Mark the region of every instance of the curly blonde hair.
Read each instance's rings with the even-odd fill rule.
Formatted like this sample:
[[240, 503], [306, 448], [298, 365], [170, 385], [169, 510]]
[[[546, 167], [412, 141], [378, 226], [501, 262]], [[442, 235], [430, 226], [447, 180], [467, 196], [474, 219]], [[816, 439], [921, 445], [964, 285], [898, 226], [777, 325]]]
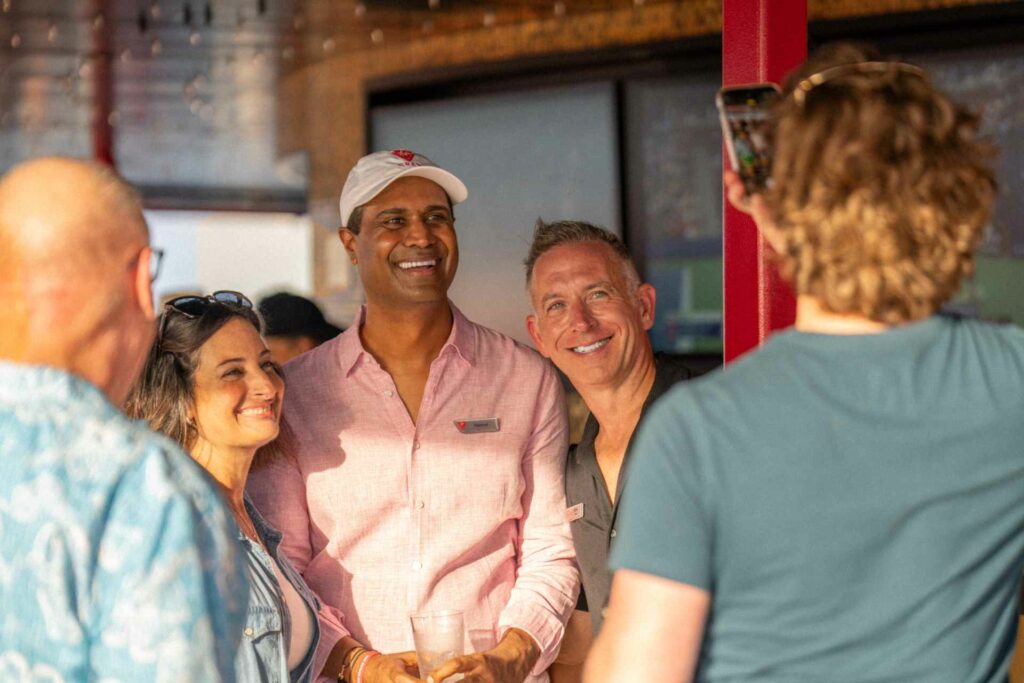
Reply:
[[[997, 185], [989, 165], [993, 149], [977, 137], [979, 118], [940, 93], [921, 70], [897, 63], [879, 64], [883, 59], [869, 49], [846, 43], [825, 47], [786, 81], [785, 94], [775, 109], [773, 187], [765, 197], [781, 239], [780, 269], [799, 294], [811, 295], [833, 313], [858, 314], [884, 324], [898, 324], [928, 317], [957, 292], [962, 279], [974, 273], [973, 253], [989, 217]], [[867, 61], [876, 68], [862, 68]]]

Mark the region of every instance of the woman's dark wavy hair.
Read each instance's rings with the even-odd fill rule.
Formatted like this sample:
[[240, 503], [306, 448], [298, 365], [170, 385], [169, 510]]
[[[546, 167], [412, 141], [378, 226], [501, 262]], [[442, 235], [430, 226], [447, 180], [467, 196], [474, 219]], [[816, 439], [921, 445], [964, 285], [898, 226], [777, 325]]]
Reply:
[[167, 306], [157, 321], [158, 329], [164, 330], [151, 347], [143, 371], [133, 387], [125, 404], [125, 413], [132, 418], [145, 420], [153, 430], [162, 433], [175, 441], [187, 452], [195, 443], [197, 432], [189, 416], [194, 402], [195, 372], [198, 365], [200, 349], [214, 334], [233, 318], [240, 318], [250, 323], [262, 335], [263, 325], [258, 313], [253, 309], [222, 302], [210, 302], [203, 314], [192, 319]]

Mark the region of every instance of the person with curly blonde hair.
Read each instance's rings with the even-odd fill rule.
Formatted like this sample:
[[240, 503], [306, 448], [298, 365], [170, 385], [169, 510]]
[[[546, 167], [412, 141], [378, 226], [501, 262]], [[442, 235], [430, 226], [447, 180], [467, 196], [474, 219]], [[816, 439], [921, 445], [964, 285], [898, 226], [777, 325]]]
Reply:
[[973, 254], [988, 220], [997, 185], [987, 164], [992, 148], [977, 138], [979, 117], [938, 92], [922, 70], [907, 64], [872, 60], [869, 53], [842, 43], [818, 59], [843, 62], [823, 69], [811, 64], [808, 78], [795, 77], [790, 96], [782, 100], [777, 110], [776, 153], [773, 169], [777, 186], [764, 198], [768, 216], [757, 216], [779, 254], [781, 270], [800, 295], [810, 295], [832, 313], [860, 316], [881, 324], [896, 325], [928, 317], [955, 294], [964, 278], [973, 273]]
[[653, 408], [640, 431], [610, 563], [614, 576], [608, 612], [585, 673], [587, 683], [607, 681], [799, 681], [1005, 682], [1012, 652], [1024, 553], [1024, 331], [938, 313], [973, 269], [973, 253], [988, 219], [997, 186], [988, 165], [991, 149], [978, 138], [978, 118], [937, 91], [924, 70], [848, 44], [821, 51], [790, 78], [774, 113], [774, 183], [762, 195], [748, 196], [735, 173], [725, 174], [729, 201], [751, 212], [797, 294], [796, 328], [775, 334], [761, 348], [717, 373], [677, 386]]

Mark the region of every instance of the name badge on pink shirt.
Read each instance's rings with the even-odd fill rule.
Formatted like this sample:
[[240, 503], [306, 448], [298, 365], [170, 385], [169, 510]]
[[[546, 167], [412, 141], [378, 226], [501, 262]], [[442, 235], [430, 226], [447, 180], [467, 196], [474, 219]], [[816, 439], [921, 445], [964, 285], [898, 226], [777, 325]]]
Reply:
[[500, 423], [497, 417], [479, 419], [455, 420], [454, 424], [460, 433], [464, 434], [468, 434], [492, 432], [498, 432], [500, 428]]

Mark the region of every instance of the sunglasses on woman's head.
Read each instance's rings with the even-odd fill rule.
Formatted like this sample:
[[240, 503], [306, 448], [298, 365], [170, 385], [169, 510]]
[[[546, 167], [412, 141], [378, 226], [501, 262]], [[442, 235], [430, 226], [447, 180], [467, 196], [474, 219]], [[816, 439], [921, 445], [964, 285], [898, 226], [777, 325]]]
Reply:
[[917, 66], [901, 62], [881, 61], [865, 61], [843, 64], [828, 68], [802, 79], [796, 86], [790, 94], [798, 105], [803, 107], [808, 94], [815, 88], [837, 77], [857, 73], [891, 73], [897, 71], [922, 78], [927, 79], [926, 71]]
[[244, 295], [236, 291], [226, 290], [218, 290], [207, 296], [197, 296], [191, 295], [178, 297], [165, 303], [165, 309], [171, 309], [191, 319], [203, 315], [211, 305], [224, 304], [236, 306], [249, 309], [253, 309], [253, 303]]
[[188, 319], [194, 319], [202, 316], [211, 306], [218, 305], [232, 306], [250, 310], [254, 309], [253, 303], [244, 295], [239, 292], [228, 290], [218, 290], [207, 296], [188, 295], [174, 298], [165, 303], [157, 338], [158, 345], [162, 342], [169, 317], [169, 313], [173, 312], [181, 315]]

